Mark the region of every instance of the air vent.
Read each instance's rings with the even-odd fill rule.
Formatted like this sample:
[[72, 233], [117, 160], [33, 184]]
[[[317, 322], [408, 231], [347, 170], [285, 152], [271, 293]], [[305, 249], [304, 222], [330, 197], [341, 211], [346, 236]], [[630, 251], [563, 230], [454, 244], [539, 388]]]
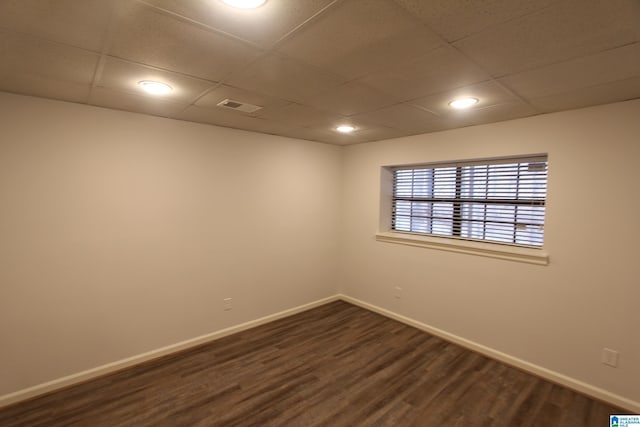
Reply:
[[225, 99], [217, 104], [217, 106], [228, 109], [230, 109], [247, 113], [251, 113], [259, 110], [263, 108], [262, 106], [259, 106], [241, 102], [239, 101], [229, 99]]

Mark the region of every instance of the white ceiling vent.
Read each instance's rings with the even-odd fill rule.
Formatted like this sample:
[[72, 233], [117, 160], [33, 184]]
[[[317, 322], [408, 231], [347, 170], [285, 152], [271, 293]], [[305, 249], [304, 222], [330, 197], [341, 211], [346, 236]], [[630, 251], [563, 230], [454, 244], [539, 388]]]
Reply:
[[251, 113], [259, 110], [263, 108], [262, 106], [259, 106], [241, 102], [239, 101], [229, 99], [225, 99], [217, 104], [217, 106], [238, 111], [241, 111], [247, 113]]

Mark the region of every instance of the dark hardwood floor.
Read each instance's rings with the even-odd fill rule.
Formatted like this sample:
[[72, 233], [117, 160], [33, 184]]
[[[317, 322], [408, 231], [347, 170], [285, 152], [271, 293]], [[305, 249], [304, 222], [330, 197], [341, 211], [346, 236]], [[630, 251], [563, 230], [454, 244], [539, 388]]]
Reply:
[[555, 426], [600, 427], [609, 425], [609, 414], [624, 412], [447, 342], [408, 326], [343, 302], [334, 302], [306, 312], [224, 338], [209, 344], [160, 359], [26, 402], [0, 409], [0, 426], [382, 426]]

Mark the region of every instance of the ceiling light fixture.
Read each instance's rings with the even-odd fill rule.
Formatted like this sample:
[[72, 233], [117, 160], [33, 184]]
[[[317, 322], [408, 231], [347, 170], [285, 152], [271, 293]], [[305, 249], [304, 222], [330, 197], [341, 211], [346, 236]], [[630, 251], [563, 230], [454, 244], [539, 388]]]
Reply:
[[263, 5], [267, 0], [221, 0], [225, 3], [233, 7], [243, 9], [252, 9], [257, 8]]
[[462, 98], [451, 101], [449, 104], [452, 108], [459, 109], [464, 109], [469, 108], [478, 103], [480, 101], [476, 98], [468, 97], [466, 98]]
[[336, 130], [339, 132], [344, 133], [350, 133], [354, 131], [355, 129], [355, 127], [350, 125], [341, 125], [337, 127], [336, 126]]
[[142, 89], [151, 94], [156, 95], [164, 95], [169, 93], [172, 91], [172, 87], [164, 83], [159, 82], [155, 81], [150, 81], [147, 80], [138, 82]]

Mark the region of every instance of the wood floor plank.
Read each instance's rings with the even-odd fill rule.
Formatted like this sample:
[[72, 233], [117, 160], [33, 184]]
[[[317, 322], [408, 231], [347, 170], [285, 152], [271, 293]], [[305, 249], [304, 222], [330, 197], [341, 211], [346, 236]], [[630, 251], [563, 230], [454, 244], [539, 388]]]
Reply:
[[30, 426], [110, 426], [285, 426], [289, 427], [338, 426], [535, 426], [573, 425], [583, 427], [608, 425], [608, 414], [624, 412], [435, 337], [416, 329], [344, 302], [338, 301], [224, 338], [208, 344], [159, 359], [0, 410], [0, 427]]

